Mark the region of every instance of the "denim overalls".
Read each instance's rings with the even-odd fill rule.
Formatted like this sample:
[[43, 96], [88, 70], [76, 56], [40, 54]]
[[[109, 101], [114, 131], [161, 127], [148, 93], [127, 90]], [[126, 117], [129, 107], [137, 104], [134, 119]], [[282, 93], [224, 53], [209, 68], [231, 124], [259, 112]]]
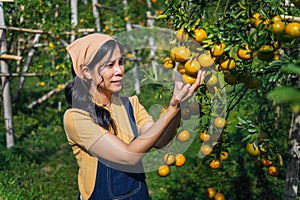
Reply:
[[[91, 196], [88, 200], [112, 200], [110, 199], [119, 200], [147, 200], [151, 198], [149, 198], [148, 189], [145, 180], [145, 173], [139, 170], [140, 173], [133, 173], [120, 171], [108, 165], [107, 162], [103, 162], [99, 160], [98, 163], [95, 187]], [[122, 100], [125, 106], [135, 138], [138, 137], [138, 133], [131, 103], [127, 97], [121, 97]], [[130, 168], [134, 167], [138, 167], [140, 169], [144, 169], [141, 161], [135, 166], [130, 166]]]

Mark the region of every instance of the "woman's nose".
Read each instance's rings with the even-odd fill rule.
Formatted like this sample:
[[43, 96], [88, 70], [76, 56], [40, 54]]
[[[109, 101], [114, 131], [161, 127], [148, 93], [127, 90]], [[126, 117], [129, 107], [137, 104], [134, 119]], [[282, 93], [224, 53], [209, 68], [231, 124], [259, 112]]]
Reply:
[[115, 69], [115, 73], [118, 74], [123, 74], [123, 70], [124, 66], [119, 64], [116, 64]]

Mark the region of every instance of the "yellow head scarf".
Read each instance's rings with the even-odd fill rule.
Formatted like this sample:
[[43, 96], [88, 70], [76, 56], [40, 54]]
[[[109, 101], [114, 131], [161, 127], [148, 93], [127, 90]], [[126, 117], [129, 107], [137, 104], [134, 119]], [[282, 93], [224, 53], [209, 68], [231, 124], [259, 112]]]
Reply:
[[78, 77], [84, 80], [85, 79], [83, 74], [82, 69], [83, 66], [87, 66], [93, 59], [97, 52], [103, 44], [109, 40], [114, 40], [111, 36], [99, 33], [94, 33], [89, 35], [82, 37], [78, 39], [73, 42], [66, 48], [70, 55], [73, 63], [73, 68], [77, 77]]

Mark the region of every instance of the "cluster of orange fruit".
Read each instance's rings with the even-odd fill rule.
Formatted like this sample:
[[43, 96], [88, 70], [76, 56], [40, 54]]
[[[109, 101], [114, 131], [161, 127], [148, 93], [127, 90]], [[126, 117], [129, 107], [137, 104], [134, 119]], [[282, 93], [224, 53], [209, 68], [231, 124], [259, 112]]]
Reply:
[[[263, 167], [267, 167], [267, 171], [268, 175], [276, 177], [279, 175], [279, 167], [274, 165], [272, 161], [266, 158], [263, 158], [259, 161], [261, 161], [261, 164]], [[249, 142], [246, 146], [246, 152], [250, 155], [256, 157], [257, 157], [261, 155], [261, 151], [259, 147], [260, 146], [255, 145], [254, 142]]]
[[[232, 85], [239, 83], [237, 82], [245, 83], [248, 88], [255, 88], [259, 86], [260, 82], [258, 78], [252, 76], [252, 74], [243, 72], [239, 77], [244, 77], [239, 79], [234, 75], [229, 72], [236, 68], [236, 60], [232, 57], [226, 57], [217, 60], [216, 58], [221, 58], [225, 51], [226, 45], [223, 43], [218, 43], [214, 45], [210, 50], [199, 47], [203, 40], [204, 40], [208, 37], [205, 29], [201, 28], [194, 30], [194, 37], [188, 48], [187, 45], [182, 45], [174, 47], [170, 50], [170, 55], [165, 58], [163, 62], [163, 66], [167, 69], [174, 69], [175, 67], [178, 72], [182, 74], [182, 82], [192, 84], [196, 81], [197, 74], [200, 69], [204, 70], [211, 69], [217, 71], [223, 71], [225, 75], [224, 80], [228, 83]], [[248, 60], [252, 59], [254, 54], [252, 52], [248, 47], [242, 47], [237, 50], [237, 55], [240, 59], [244, 60]], [[179, 42], [183, 42], [188, 40], [189, 35], [184, 29], [180, 29], [176, 31], [176, 37]], [[217, 76], [212, 72], [209, 77], [205, 80], [205, 84], [210, 87], [218, 84]]]
[[[208, 156], [212, 154], [213, 152], [214, 151], [212, 146], [213, 144], [218, 138], [216, 138], [212, 139], [213, 135], [210, 134], [205, 130], [198, 135], [202, 143], [203, 141], [203, 143], [200, 148], [200, 153], [205, 156]], [[224, 149], [212, 159], [209, 163], [209, 167], [214, 170], [220, 168], [221, 166], [221, 162], [227, 160], [229, 156], [229, 152], [228, 151]], [[226, 122], [225, 118], [221, 117], [216, 117], [213, 122], [215, 127], [220, 129], [225, 127], [226, 123]]]
[[[207, 69], [211, 68], [217, 71], [223, 70], [224, 74], [224, 79], [226, 83], [233, 85], [240, 83], [244, 83], [248, 89], [257, 88], [260, 84], [260, 80], [249, 72], [245, 71], [237, 74], [229, 72], [236, 68], [237, 64], [236, 60], [231, 56], [221, 56], [225, 53], [226, 44], [222, 43], [216, 43], [209, 49], [199, 47], [208, 36], [207, 31], [203, 28], [198, 28], [194, 29], [193, 34], [188, 32], [183, 28], [176, 30], [176, 38], [179, 45], [172, 48], [169, 56], [166, 57], [163, 62], [164, 67], [168, 69], [174, 69], [175, 67], [178, 72], [182, 74], [182, 82], [192, 84], [195, 82], [197, 74], [200, 69]], [[273, 31], [278, 38], [283, 37], [295, 38], [300, 37], [300, 23], [284, 21], [280, 15], [274, 16], [271, 20], [258, 13], [254, 13], [251, 19], [251, 24], [256, 28], [262, 27]], [[242, 62], [251, 60], [255, 57], [263, 61], [278, 60], [279, 58], [280, 41], [276, 41], [270, 44], [268, 43], [264, 44], [260, 49], [256, 50], [252, 47], [247, 45], [241, 45], [241, 47], [236, 50], [236, 55]], [[188, 44], [188, 40], [191, 35], [192, 42]]]
[[267, 28], [268, 27], [276, 34], [280, 33], [285, 34], [292, 37], [297, 38], [295, 37], [300, 37], [300, 23], [293, 21], [284, 21], [280, 15], [273, 16], [271, 20], [263, 16], [259, 13], [254, 13], [256, 14], [253, 14], [251, 21], [254, 27], [257, 28], [262, 24], [263, 28]]
[[[204, 50], [199, 50], [200, 44], [203, 40], [207, 38], [207, 34], [206, 30], [200, 28], [194, 30], [195, 37], [194, 40], [189, 48], [185, 45], [177, 46], [171, 49], [169, 56], [164, 59], [163, 64], [165, 68], [170, 69], [174, 69], [177, 64], [177, 71], [182, 74], [182, 82], [192, 84], [196, 81], [197, 74], [200, 69], [207, 69], [211, 67], [215, 64], [213, 55], [222, 54], [222, 49], [220, 49], [216, 53], [213, 49], [213, 54], [209, 51]], [[176, 31], [176, 37], [179, 42], [183, 42], [188, 40], [189, 36], [186, 30], [183, 28]], [[219, 48], [223, 48], [221, 45]], [[218, 48], [216, 44], [216, 49]]]
[[[168, 176], [170, 173], [170, 166], [180, 167], [184, 165], [186, 161], [186, 157], [181, 153], [173, 154], [175, 153], [170, 152], [165, 154], [164, 155], [162, 159], [163, 163], [164, 164], [160, 165], [157, 169], [157, 172], [159, 176], [164, 177]], [[188, 130], [184, 129], [180, 131], [179, 131], [176, 136], [177, 140], [182, 143], [189, 141], [191, 137], [191, 133]]]
[[220, 200], [225, 200], [225, 196], [220, 192], [216, 192], [216, 190], [214, 188], [210, 187], [206, 189], [206, 195], [209, 199]]
[[158, 167], [157, 172], [159, 176], [164, 177], [168, 176], [170, 173], [170, 166], [180, 167], [184, 165], [186, 161], [186, 157], [182, 154], [180, 153], [176, 154], [170, 153], [166, 153], [163, 157], [163, 164]]

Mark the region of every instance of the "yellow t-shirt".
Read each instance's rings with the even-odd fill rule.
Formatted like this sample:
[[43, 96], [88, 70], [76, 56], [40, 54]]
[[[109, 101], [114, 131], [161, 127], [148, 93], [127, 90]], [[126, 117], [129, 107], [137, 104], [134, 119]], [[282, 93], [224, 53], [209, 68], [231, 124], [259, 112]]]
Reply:
[[[89, 113], [80, 109], [70, 108], [64, 113], [64, 126], [68, 142], [71, 146], [79, 167], [78, 178], [78, 186], [83, 199], [88, 199], [93, 191], [96, 178], [98, 159], [89, 153], [90, 148], [100, 137], [104, 135], [107, 131], [94, 122], [94, 120], [90, 117]], [[127, 143], [130, 143], [134, 137], [125, 107], [119, 97], [113, 95], [112, 99], [111, 106], [106, 108], [110, 113], [116, 125], [117, 135], [121, 140]], [[128, 97], [132, 105], [132, 106], [138, 130], [147, 123], [154, 120], [152, 118], [139, 102], [137, 96]]]

